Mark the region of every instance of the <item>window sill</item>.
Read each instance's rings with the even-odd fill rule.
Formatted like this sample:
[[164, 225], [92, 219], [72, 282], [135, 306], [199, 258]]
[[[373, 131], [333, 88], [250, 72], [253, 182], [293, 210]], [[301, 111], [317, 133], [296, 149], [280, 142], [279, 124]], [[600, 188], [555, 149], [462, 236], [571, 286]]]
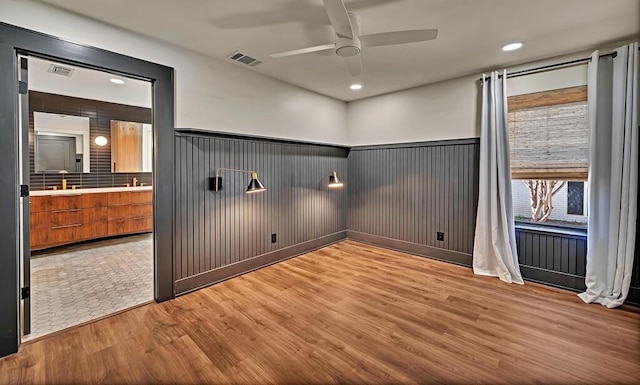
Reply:
[[565, 235], [581, 237], [587, 237], [587, 228], [584, 229], [566, 226], [536, 224], [516, 221], [515, 226], [516, 230], [521, 230], [534, 231], [540, 233]]

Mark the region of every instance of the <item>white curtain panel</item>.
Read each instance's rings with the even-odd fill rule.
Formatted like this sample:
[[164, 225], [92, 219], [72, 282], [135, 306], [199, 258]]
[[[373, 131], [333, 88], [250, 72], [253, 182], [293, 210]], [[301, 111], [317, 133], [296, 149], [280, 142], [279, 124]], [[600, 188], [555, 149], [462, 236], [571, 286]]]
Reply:
[[595, 302], [611, 308], [621, 305], [627, 296], [631, 282], [636, 230], [638, 171], [638, 42], [617, 49], [615, 57], [607, 57], [600, 59], [597, 51], [592, 54], [588, 72], [589, 123], [590, 127], [589, 182], [590, 199], [589, 205], [587, 269], [585, 282], [587, 290], [578, 296], [587, 303]]
[[524, 284], [519, 268], [515, 237], [515, 230], [512, 204], [511, 175], [509, 153], [507, 114], [506, 71], [501, 74], [495, 71], [489, 76], [483, 75], [481, 128], [480, 145], [480, 168], [479, 197], [473, 255], [473, 270], [475, 274], [499, 277], [503, 282]]

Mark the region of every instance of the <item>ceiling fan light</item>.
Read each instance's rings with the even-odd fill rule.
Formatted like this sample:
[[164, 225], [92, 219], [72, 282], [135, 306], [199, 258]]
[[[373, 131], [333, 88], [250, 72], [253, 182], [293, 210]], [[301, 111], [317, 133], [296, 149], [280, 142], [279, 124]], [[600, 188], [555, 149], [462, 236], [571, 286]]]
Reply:
[[506, 45], [502, 47], [502, 50], [506, 52], [509, 51], [511, 51], [519, 49], [523, 46], [523, 43], [521, 42], [515, 42]]
[[343, 46], [336, 49], [336, 53], [338, 56], [345, 57], [351, 57], [359, 54], [360, 52], [360, 48], [354, 45], [350, 46]]
[[355, 83], [350, 85], [350, 89], [354, 91], [360, 90], [362, 89], [362, 85], [357, 83]]

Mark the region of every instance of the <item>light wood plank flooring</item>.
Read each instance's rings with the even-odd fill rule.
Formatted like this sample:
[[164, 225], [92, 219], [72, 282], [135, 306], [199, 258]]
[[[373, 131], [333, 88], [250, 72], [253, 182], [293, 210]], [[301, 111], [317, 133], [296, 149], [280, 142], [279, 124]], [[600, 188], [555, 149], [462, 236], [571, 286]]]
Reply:
[[582, 303], [574, 293], [530, 283], [523, 286], [505, 284], [494, 278], [472, 276], [471, 269], [356, 243], [346, 241], [160, 304], [148, 305], [22, 346], [20, 352], [0, 361], [0, 384], [145, 383], [195, 384], [202, 383], [266, 383], [281, 384], [304, 383], [566, 383], [587, 384], [640, 383], [640, 312], [631, 306], [613, 310]]

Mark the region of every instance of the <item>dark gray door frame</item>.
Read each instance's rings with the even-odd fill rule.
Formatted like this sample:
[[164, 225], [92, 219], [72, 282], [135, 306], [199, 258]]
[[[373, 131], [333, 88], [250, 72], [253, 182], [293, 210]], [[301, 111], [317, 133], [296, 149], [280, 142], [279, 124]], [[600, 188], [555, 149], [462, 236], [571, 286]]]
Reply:
[[173, 251], [174, 206], [174, 132], [175, 128], [174, 111], [174, 72], [173, 68], [96, 48], [66, 41], [58, 38], [0, 22], [0, 79], [0, 185], [0, 233], [2, 237], [0, 244], [0, 320], [0, 357], [16, 352], [20, 342], [19, 317], [19, 253], [18, 212], [19, 208], [18, 163], [18, 92], [17, 53], [49, 58], [62, 62], [102, 70], [151, 81], [153, 86], [154, 168], [153, 178], [155, 281], [154, 297], [157, 302], [174, 298]]
[[[29, 133], [28, 72], [28, 60], [24, 57], [19, 57], [18, 68], [21, 88], [19, 92], [19, 127], [22, 137], [18, 144], [21, 148], [22, 152], [22, 157], [17, 160], [22, 167], [22, 175], [18, 175], [23, 179], [18, 183], [29, 185], [29, 179], [30, 175], [28, 154], [29, 152], [29, 145], [28, 141]], [[22, 288], [30, 288], [30, 271], [31, 262], [30, 237], [25, 235], [22, 239], [22, 252], [20, 258], [22, 264], [19, 268], [22, 275], [22, 279], [20, 283]], [[22, 303], [20, 320], [21, 334], [25, 335], [31, 333], [31, 307], [30, 294], [23, 296], [21, 291]], [[22, 205], [22, 221], [20, 231], [27, 235], [26, 229], [30, 229], [30, 202], [29, 197], [21, 197], [20, 198]]]

